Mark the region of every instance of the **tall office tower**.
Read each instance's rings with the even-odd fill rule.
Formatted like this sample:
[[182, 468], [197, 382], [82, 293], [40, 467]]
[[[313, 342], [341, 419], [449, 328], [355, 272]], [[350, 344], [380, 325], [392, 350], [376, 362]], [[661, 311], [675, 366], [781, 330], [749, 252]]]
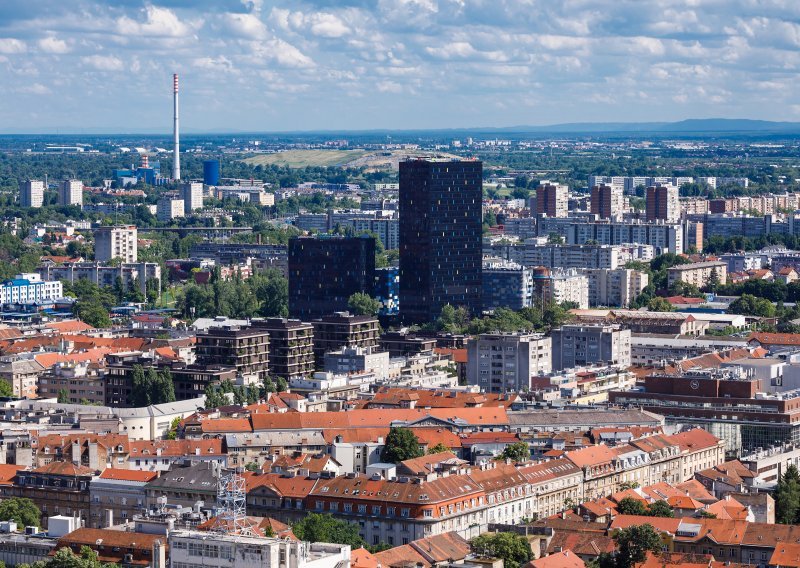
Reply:
[[58, 204], [64, 206], [74, 205], [83, 206], [83, 184], [81, 180], [70, 179], [63, 182], [59, 189], [58, 200]]
[[195, 210], [203, 208], [203, 184], [199, 182], [184, 182], [181, 186], [180, 196], [184, 203], [184, 213], [189, 216]]
[[591, 213], [597, 215], [602, 219], [610, 219], [622, 216], [624, 200], [623, 195], [623, 187], [616, 185], [598, 185], [591, 188]]
[[297, 237], [290, 239], [288, 250], [289, 310], [290, 317], [308, 321], [348, 309], [348, 299], [355, 293], [359, 292], [371, 295], [374, 283], [375, 261], [375, 239], [367, 236], [353, 237], [345, 237], [333, 235], [321, 235], [316, 237]]
[[565, 185], [545, 182], [536, 187], [536, 214], [544, 214], [550, 217], [568, 217], [568, 187]]
[[437, 319], [445, 305], [462, 306], [477, 316], [481, 309], [481, 282], [482, 260], [481, 240], [482, 218], [482, 162], [475, 160], [450, 160], [419, 158], [400, 162], [399, 174], [400, 250], [400, 314], [403, 321], [409, 323], [426, 323]]
[[29, 180], [20, 185], [20, 205], [23, 207], [39, 208], [43, 205], [44, 197], [44, 182], [40, 180]]
[[137, 262], [137, 227], [134, 225], [125, 225], [123, 226], [106, 226], [95, 228], [93, 233], [95, 241], [95, 260], [102, 262], [106, 262], [118, 257], [125, 263], [132, 263]]
[[680, 213], [679, 190], [677, 186], [669, 185], [657, 185], [646, 189], [646, 221], [663, 220], [669, 222], [677, 222], [680, 218]]

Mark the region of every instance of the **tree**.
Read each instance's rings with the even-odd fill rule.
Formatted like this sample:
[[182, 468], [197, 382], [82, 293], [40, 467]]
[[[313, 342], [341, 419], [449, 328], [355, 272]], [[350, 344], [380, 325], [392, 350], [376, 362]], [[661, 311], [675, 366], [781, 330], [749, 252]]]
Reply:
[[629, 489], [635, 489], [639, 487], [639, 483], [635, 481], [625, 481], [627, 482], [620, 483], [619, 486], [620, 491], [623, 491]]
[[471, 544], [472, 550], [477, 554], [484, 556], [503, 559], [505, 568], [517, 568], [530, 560], [532, 555], [530, 545], [525, 536], [514, 533], [506, 532], [501, 532], [494, 534], [484, 534], [472, 539]]
[[172, 420], [169, 429], [165, 437], [165, 438], [169, 440], [173, 440], [177, 439], [178, 430], [180, 423], [182, 419], [181, 417], [177, 417]]
[[14, 497], [0, 501], [0, 521], [14, 521], [20, 526], [40, 526], [41, 512], [31, 499]]
[[358, 525], [339, 520], [328, 514], [311, 513], [306, 515], [299, 522], [292, 526], [293, 533], [302, 541], [315, 542], [324, 542], [350, 545], [353, 550], [362, 547], [366, 544], [358, 533]]
[[522, 441], [510, 444], [505, 447], [499, 457], [502, 459], [509, 459], [515, 462], [521, 462], [528, 461], [531, 455], [530, 448], [527, 443]]
[[288, 381], [283, 377], [277, 377], [275, 382], [276, 386], [277, 392], [287, 392], [289, 388]]
[[367, 294], [361, 292], [357, 292], [349, 297], [348, 302], [348, 308], [353, 314], [363, 316], [376, 316], [381, 306], [380, 302]]
[[449, 452], [453, 450], [440, 442], [428, 448], [428, 454], [431, 455], [439, 453]]
[[0, 379], [0, 397], [13, 397], [14, 395], [12, 386], [10, 382], [5, 380]]
[[654, 297], [648, 302], [647, 307], [649, 311], [658, 312], [670, 312], [675, 310], [675, 307], [668, 301], [662, 297]]
[[617, 508], [619, 514], [628, 515], [636, 515], [643, 516], [647, 515], [647, 507], [643, 501], [630, 497], [626, 497], [619, 501]]
[[245, 470], [252, 472], [257, 472], [261, 471], [261, 469], [258, 464], [259, 463], [253, 462], [248, 462], [245, 466]]
[[789, 465], [786, 470], [779, 480], [774, 494], [776, 513], [776, 522], [783, 524], [794, 524], [797, 520], [800, 507], [800, 474], [794, 465]]
[[775, 317], [776, 313], [776, 308], [770, 300], [749, 294], [743, 294], [729, 305], [726, 313], [763, 317]]
[[402, 427], [392, 427], [385, 441], [384, 447], [381, 453], [381, 461], [388, 463], [398, 463], [405, 460], [420, 457], [424, 454], [420, 448], [418, 439], [411, 429]]
[[701, 510], [699, 514], [699, 518], [716, 519], [717, 515], [713, 513], [709, 512], [705, 510]]
[[209, 409], [224, 406], [228, 404], [227, 398], [221, 390], [219, 386], [210, 384], [206, 388], [204, 393], [205, 397], [205, 408]]
[[99, 302], [92, 300], [78, 300], [74, 305], [74, 314], [82, 321], [96, 328], [108, 328], [112, 326], [112, 322], [110, 318], [108, 310]]
[[652, 525], [647, 524], [643, 525], [635, 525], [617, 531], [613, 536], [617, 546], [617, 550], [614, 555], [615, 563], [615, 568], [631, 568], [635, 565], [645, 560], [648, 551], [657, 553], [661, 551], [662, 547], [662, 540]]
[[673, 518], [674, 514], [673, 510], [666, 501], [662, 500], [653, 502], [648, 506], [647, 515], [653, 517], [658, 517]]

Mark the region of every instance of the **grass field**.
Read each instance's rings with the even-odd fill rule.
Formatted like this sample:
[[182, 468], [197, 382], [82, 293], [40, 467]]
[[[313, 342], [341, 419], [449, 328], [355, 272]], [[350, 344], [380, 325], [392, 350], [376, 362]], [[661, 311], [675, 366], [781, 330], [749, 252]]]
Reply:
[[343, 166], [350, 162], [363, 157], [367, 152], [363, 150], [290, 150], [271, 154], [265, 154], [247, 158], [243, 161], [252, 165], [286, 165], [293, 168], [300, 168], [308, 166], [318, 166], [322, 167]]

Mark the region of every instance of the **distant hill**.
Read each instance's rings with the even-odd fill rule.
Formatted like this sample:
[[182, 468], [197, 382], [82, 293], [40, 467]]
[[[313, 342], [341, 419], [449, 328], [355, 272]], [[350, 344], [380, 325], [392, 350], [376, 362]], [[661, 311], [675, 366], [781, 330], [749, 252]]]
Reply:
[[709, 119], [689, 119], [676, 122], [630, 122], [569, 123], [538, 126], [519, 126], [491, 129], [493, 128], [475, 129], [479, 131], [514, 132], [573, 133], [629, 132], [647, 133], [691, 133], [702, 132], [706, 133], [723, 132], [771, 132], [784, 133], [789, 132], [800, 133], [800, 122], [778, 122], [761, 120], [713, 118]]

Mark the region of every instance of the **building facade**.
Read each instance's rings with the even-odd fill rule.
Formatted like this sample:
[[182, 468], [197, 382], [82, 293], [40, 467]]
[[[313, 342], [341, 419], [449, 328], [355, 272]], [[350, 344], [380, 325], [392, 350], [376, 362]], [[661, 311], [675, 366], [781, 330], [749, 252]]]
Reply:
[[591, 212], [596, 215], [601, 219], [608, 219], [622, 217], [624, 203], [623, 188], [618, 185], [607, 185], [606, 184], [591, 187]]
[[83, 206], [83, 183], [81, 180], [69, 179], [63, 182], [59, 188], [58, 200], [58, 204], [62, 206], [69, 206], [74, 205], [79, 206]]
[[322, 369], [324, 365], [325, 354], [346, 347], [357, 347], [366, 348], [378, 345], [380, 334], [380, 323], [375, 317], [354, 315], [347, 312], [338, 312], [316, 319], [311, 322], [314, 331], [313, 336], [313, 348], [316, 368]]
[[620, 268], [616, 269], [588, 269], [583, 271], [588, 278], [589, 306], [628, 307], [639, 295], [649, 283], [649, 277], [647, 273], [631, 269]]
[[21, 304], [43, 302], [55, 300], [59, 299], [63, 297], [63, 285], [61, 281], [43, 281], [39, 273], [25, 273], [19, 274], [13, 279], [0, 283], [0, 304]]
[[553, 370], [559, 370], [581, 366], [602, 365], [625, 367], [631, 366], [631, 331], [616, 325], [566, 325], [551, 331], [552, 345], [552, 362]]
[[186, 182], [181, 185], [180, 197], [184, 205], [184, 215], [191, 215], [193, 211], [203, 208], [203, 184], [200, 182]]
[[196, 355], [196, 364], [203, 366], [215, 365], [234, 368], [237, 375], [241, 375], [246, 381], [251, 379], [257, 382], [263, 381], [269, 374], [269, 349], [270, 345], [269, 332], [263, 329], [251, 327], [230, 326], [212, 327], [205, 331], [197, 334]]
[[567, 217], [568, 211], [568, 202], [569, 196], [568, 187], [565, 185], [547, 182], [544, 182], [536, 188], [535, 202], [536, 206], [535, 210], [537, 214], [542, 214], [551, 217]]
[[44, 182], [40, 180], [27, 180], [20, 185], [20, 203], [21, 207], [37, 208], [42, 207], [44, 200], [44, 193], [45, 189]]
[[300, 377], [305, 377], [313, 373], [314, 367], [313, 341], [314, 331], [313, 325], [296, 320], [292, 320], [284, 318], [269, 318], [265, 320], [253, 321], [253, 327], [269, 332], [269, 374], [289, 380]]
[[655, 185], [647, 188], [645, 196], [646, 200], [646, 221], [653, 221], [660, 220], [668, 222], [675, 222], [679, 220], [680, 216], [679, 188], [674, 185]]
[[118, 257], [124, 263], [136, 263], [138, 251], [137, 238], [137, 227], [133, 225], [126, 226], [104, 226], [95, 228], [93, 232], [95, 241], [95, 260], [101, 262], [107, 262]]
[[551, 353], [551, 338], [536, 334], [521, 332], [517, 333], [503, 333], [481, 334], [478, 338], [469, 340], [468, 347], [467, 379], [469, 384], [478, 385], [484, 392], [519, 392], [530, 388], [532, 377], [547, 374], [552, 370]]

